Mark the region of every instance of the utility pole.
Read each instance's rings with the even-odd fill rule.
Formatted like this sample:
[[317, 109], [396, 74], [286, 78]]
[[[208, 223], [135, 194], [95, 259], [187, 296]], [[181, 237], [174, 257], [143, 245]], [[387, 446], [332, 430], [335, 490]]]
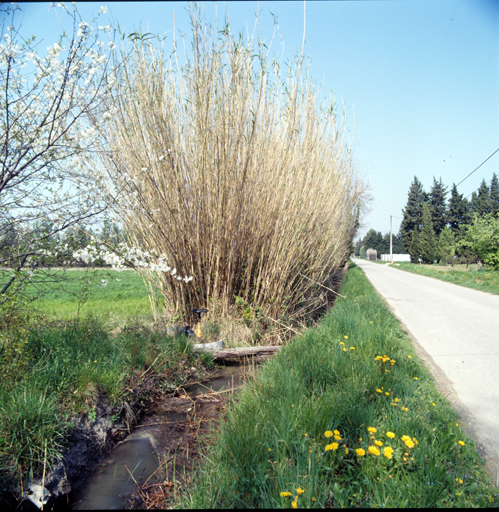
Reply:
[[392, 240], [392, 215], [390, 212], [390, 263], [393, 263], [393, 256], [392, 251], [393, 247]]

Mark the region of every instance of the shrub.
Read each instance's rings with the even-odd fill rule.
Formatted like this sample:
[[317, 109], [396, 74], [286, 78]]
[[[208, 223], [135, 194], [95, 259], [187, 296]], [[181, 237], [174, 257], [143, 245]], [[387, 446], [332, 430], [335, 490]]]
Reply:
[[325, 302], [324, 285], [328, 285], [335, 270], [347, 261], [357, 223], [357, 213], [366, 189], [355, 173], [349, 145], [344, 142], [345, 124], [338, 125], [334, 100], [319, 104], [319, 93], [307, 76], [302, 76], [303, 51], [284, 77], [278, 62], [268, 60], [264, 42], [235, 38], [228, 23], [223, 30], [213, 31], [195, 10], [191, 10], [192, 52], [182, 67], [175, 47], [170, 62], [150, 41], [134, 40], [130, 61], [124, 60], [115, 81], [112, 101], [105, 104], [101, 132], [111, 150], [104, 158], [110, 181], [124, 191], [119, 203], [122, 219], [134, 242], [148, 251], [165, 252], [178, 274], [194, 277], [193, 284], [187, 285], [165, 274], [147, 275], [172, 307], [184, 311], [191, 307], [206, 307], [212, 299], [219, 300], [226, 314], [237, 298], [273, 317], [298, 317], [318, 309]]

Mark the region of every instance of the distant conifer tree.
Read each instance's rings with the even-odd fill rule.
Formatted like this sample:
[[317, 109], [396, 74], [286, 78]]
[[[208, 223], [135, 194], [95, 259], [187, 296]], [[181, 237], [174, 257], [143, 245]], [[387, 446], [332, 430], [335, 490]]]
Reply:
[[438, 183], [433, 176], [433, 185], [428, 195], [428, 201], [431, 211], [431, 217], [435, 236], [439, 236], [441, 232], [447, 224], [447, 208], [446, 203], [447, 187], [443, 185], [441, 177]]
[[409, 246], [407, 250], [409, 253], [411, 258], [411, 262], [418, 263], [421, 253], [419, 239], [419, 229], [413, 229], [411, 236], [411, 240]]
[[438, 259], [442, 262], [449, 263], [449, 262], [453, 264], [454, 260], [455, 250], [455, 240], [453, 230], [448, 226], [445, 227], [440, 234], [438, 241], [437, 251], [437, 255]]
[[422, 206], [426, 196], [421, 183], [416, 176], [415, 176], [408, 193], [408, 200], [405, 208], [402, 210], [403, 218], [400, 229], [400, 232], [404, 241], [404, 247], [410, 252], [409, 247], [411, 244], [413, 231], [420, 229], [422, 222]]
[[431, 211], [429, 203], [423, 203], [423, 217], [422, 222], [423, 226], [419, 235], [419, 242], [421, 254], [424, 263], [433, 263], [436, 256], [436, 239], [431, 218]]
[[499, 212], [499, 181], [498, 177], [494, 171], [490, 187], [490, 191], [489, 195], [490, 201], [491, 212], [495, 217]]
[[479, 217], [482, 217], [491, 211], [491, 205], [489, 188], [484, 178], [476, 194], [475, 192], [475, 197], [472, 196], [472, 212], [477, 213]]
[[450, 227], [455, 236], [459, 231], [460, 227], [470, 223], [470, 205], [466, 198], [463, 198], [463, 195], [458, 193], [457, 187], [454, 183], [453, 185], [450, 196], [447, 218]]

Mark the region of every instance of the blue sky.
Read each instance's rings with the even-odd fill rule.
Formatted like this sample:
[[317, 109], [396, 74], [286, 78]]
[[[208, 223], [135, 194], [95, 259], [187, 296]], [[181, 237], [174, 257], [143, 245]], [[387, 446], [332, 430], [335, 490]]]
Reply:
[[[389, 231], [389, 215], [393, 214], [393, 230], [398, 231], [409, 188], [414, 176], [418, 177], [427, 191], [431, 188], [434, 176], [449, 187], [460, 182], [499, 147], [499, 0], [427, 0], [355, 1], [306, 2], [306, 35], [305, 54], [311, 58], [310, 75], [323, 85], [325, 93], [333, 92], [339, 105], [344, 101], [350, 135], [355, 131], [353, 147], [357, 169], [370, 183], [373, 200], [371, 213], [364, 219], [362, 235], [370, 227], [383, 232]], [[253, 32], [255, 13], [259, 7], [261, 36], [269, 43], [273, 32], [273, 13], [277, 18], [284, 43], [284, 61], [300, 51], [303, 37], [303, 2], [223, 2], [204, 3], [207, 18], [214, 21], [216, 9], [221, 23], [227, 6], [233, 32]], [[89, 20], [104, 5], [109, 9], [99, 23], [118, 22], [125, 33], [132, 33], [141, 26], [143, 30], [167, 36], [167, 43], [172, 40], [174, 11], [177, 32], [191, 33], [185, 2], [76, 2], [84, 19]], [[49, 3], [24, 3], [23, 35], [36, 35], [43, 48], [56, 42], [60, 29], [54, 10], [48, 11]], [[493, 172], [499, 173], [499, 152], [457, 188], [466, 196], [478, 188], [483, 178], [489, 183]], [[279, 35], [272, 44], [279, 59], [282, 49]]]

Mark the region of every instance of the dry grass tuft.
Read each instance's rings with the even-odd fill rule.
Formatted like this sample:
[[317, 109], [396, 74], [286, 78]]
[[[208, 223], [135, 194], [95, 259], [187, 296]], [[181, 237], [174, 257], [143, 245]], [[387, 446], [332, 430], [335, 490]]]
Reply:
[[111, 115], [101, 129], [110, 149], [104, 161], [115, 190], [120, 190], [119, 211], [134, 242], [144, 250], [166, 253], [177, 274], [195, 277], [188, 285], [165, 274], [147, 276], [174, 311], [186, 312], [190, 307], [209, 307], [216, 300], [222, 316], [228, 316], [238, 297], [245, 305], [246, 321], [256, 316], [278, 322], [296, 320], [323, 308], [333, 296], [321, 286], [332, 287], [335, 273], [347, 260], [366, 188], [354, 171], [349, 145], [345, 141], [345, 119], [338, 125], [336, 107], [332, 98], [321, 103], [318, 90], [302, 70], [303, 53], [283, 71], [278, 61], [269, 59], [262, 40], [235, 38], [228, 23], [222, 30], [209, 28], [198, 11], [191, 9], [192, 53], [182, 66], [177, 48], [168, 60], [162, 50], [145, 41], [134, 41], [130, 60], [123, 60], [110, 101], [104, 107]]

